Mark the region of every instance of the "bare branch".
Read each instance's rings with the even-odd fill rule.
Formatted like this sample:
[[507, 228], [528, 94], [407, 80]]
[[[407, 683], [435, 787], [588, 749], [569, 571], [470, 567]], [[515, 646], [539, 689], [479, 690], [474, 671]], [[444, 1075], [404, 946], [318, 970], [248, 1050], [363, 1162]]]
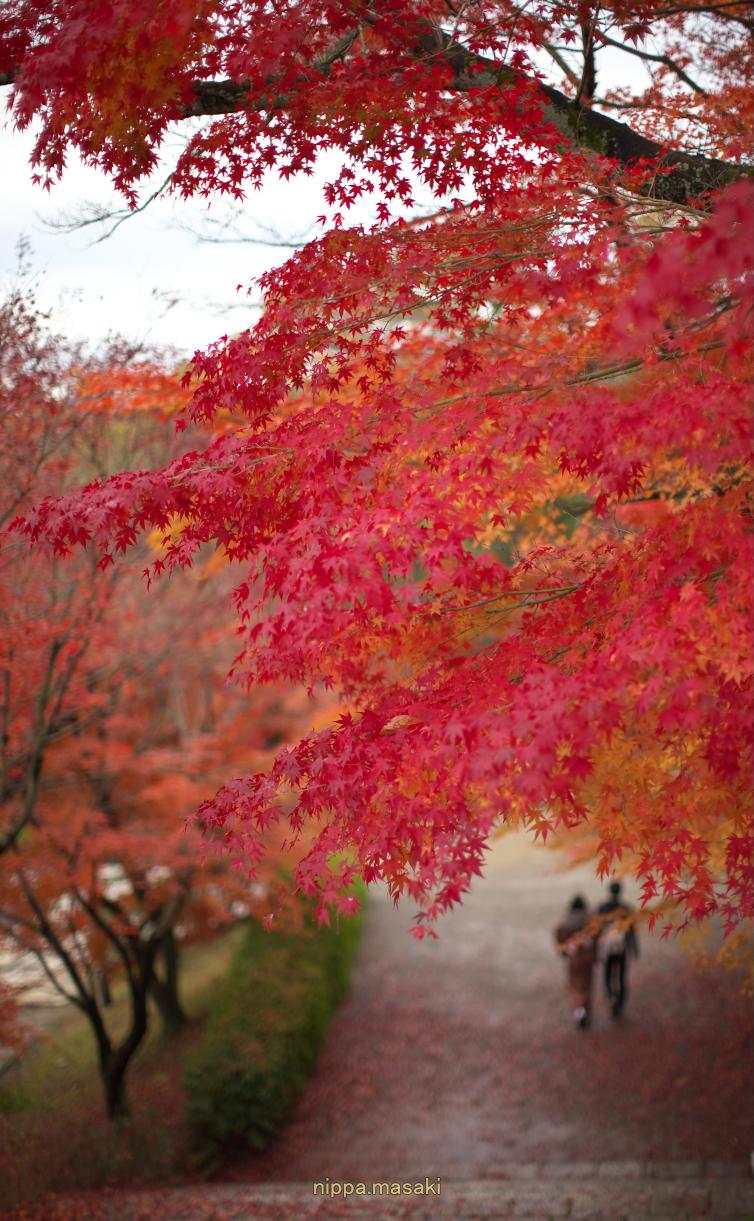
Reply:
[[133, 217], [143, 212], [158, 198], [167, 192], [172, 180], [172, 172], [164, 180], [141, 204], [132, 208], [127, 207], [110, 209], [96, 204], [83, 204], [78, 216], [63, 215], [57, 220], [44, 219], [44, 226], [52, 231], [70, 234], [95, 225], [101, 225], [110, 221], [114, 222], [108, 229], [90, 242], [90, 247], [99, 244], [113, 235], [121, 225]]
[[[115, 949], [123, 964], [132, 990], [136, 989], [136, 982], [133, 972], [133, 965], [132, 960], [121, 938], [119, 938], [107, 920], [102, 918], [94, 905], [90, 903], [76, 886], [73, 890], [77, 900], [96, 926]], [[111, 910], [120, 917], [122, 913], [117, 904], [104, 899], [102, 904]]]
[[37, 701], [37, 709], [33, 737], [33, 745], [25, 773], [26, 784], [23, 802], [20, 810], [11, 823], [10, 827], [0, 835], [0, 855], [15, 846], [21, 833], [31, 820], [34, 814], [46, 747], [46, 735], [48, 706], [51, 696], [55, 662], [62, 646], [61, 640], [53, 639], [50, 645], [45, 673]]
[[578, 89], [580, 82], [579, 76], [569, 64], [558, 48], [552, 44], [544, 42], [543, 47], [561, 70], [573, 86]]
[[185, 224], [178, 226], [182, 231], [190, 234], [201, 244], [234, 244], [255, 245], [272, 248], [299, 250], [311, 240], [314, 235], [312, 230], [285, 238], [273, 227], [265, 225], [258, 221], [252, 221], [254, 228], [251, 233], [242, 227], [241, 219], [233, 215], [218, 219], [208, 217], [203, 227], [199, 228]]
[[18, 868], [18, 876], [26, 899], [38, 922], [39, 932], [52, 948], [54, 952], [63, 964], [81, 1000], [82, 1007], [86, 1008], [91, 1002], [91, 998], [71, 956], [56, 933], [52, 925], [37, 898], [22, 868]]
[[601, 45], [607, 45], [644, 60], [659, 63], [667, 67], [675, 73], [679, 79], [700, 95], [708, 98], [708, 92], [698, 84], [668, 55], [651, 53], [643, 50], [638, 47], [633, 47], [612, 38], [602, 32], [598, 32], [597, 36]]

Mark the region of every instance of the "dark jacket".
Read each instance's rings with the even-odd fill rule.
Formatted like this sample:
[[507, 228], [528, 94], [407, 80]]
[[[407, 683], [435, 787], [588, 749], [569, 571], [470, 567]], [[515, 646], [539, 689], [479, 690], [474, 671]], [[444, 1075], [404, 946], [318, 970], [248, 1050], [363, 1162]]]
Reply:
[[[616, 921], [604, 920], [599, 935], [604, 953], [612, 933], [617, 933], [621, 927], [622, 921], [628, 918], [633, 910], [630, 906], [619, 900], [612, 898], [602, 903], [597, 910], [599, 916], [615, 915]], [[616, 948], [607, 950], [608, 954], [631, 954], [638, 959], [639, 953], [638, 939], [633, 923], [623, 928], [622, 947], [619, 939]]]

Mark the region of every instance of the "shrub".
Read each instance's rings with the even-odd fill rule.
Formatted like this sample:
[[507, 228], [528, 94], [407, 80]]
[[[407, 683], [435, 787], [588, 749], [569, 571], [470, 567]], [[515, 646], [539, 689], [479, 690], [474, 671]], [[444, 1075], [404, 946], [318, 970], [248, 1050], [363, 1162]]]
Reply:
[[191, 1124], [197, 1161], [206, 1167], [219, 1163], [224, 1155], [245, 1148], [262, 1150], [283, 1126], [313, 1067], [334, 1010], [347, 991], [352, 962], [360, 934], [360, 914], [343, 920], [335, 927], [316, 928], [308, 911], [301, 929], [294, 932], [268, 932], [252, 921], [229, 971], [218, 990], [201, 1046], [191, 1057], [185, 1075], [188, 1117]]

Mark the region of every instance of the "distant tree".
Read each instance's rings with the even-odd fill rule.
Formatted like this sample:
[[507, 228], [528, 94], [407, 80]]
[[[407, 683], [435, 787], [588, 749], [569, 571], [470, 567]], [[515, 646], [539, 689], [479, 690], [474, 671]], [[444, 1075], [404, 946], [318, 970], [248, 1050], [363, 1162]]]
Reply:
[[[0, 553], [0, 720], [2, 724], [0, 783], [0, 854], [11, 850], [35, 814], [46, 747], [89, 715], [97, 698], [82, 677], [82, 664], [91, 640], [91, 629], [100, 617], [105, 585], [93, 583], [94, 560], [82, 557], [72, 568], [62, 571], [39, 554], [34, 555], [7, 529], [14, 516], [36, 496], [63, 486], [62, 473], [70, 467], [71, 444], [87, 418], [78, 408], [72, 363], [76, 355], [58, 338], [49, 334], [28, 290], [21, 284], [0, 304], [0, 527], [3, 531]], [[56, 575], [53, 588], [49, 579], [52, 570]]]
[[[100, 359], [87, 361], [51, 333], [27, 293], [18, 291], [0, 307], [0, 405], [3, 426], [0, 453], [0, 509], [6, 525], [0, 536], [0, 711], [3, 729], [0, 801], [0, 941], [33, 955], [52, 985], [85, 1014], [96, 1041], [108, 1112], [112, 1117], [127, 1111], [126, 1069], [148, 1030], [150, 997], [172, 1031], [185, 1021], [178, 987], [180, 946], [188, 940], [212, 937], [226, 924], [256, 909], [266, 886], [251, 892], [245, 875], [183, 822], [235, 758], [265, 764], [265, 736], [272, 728], [284, 738], [297, 718], [270, 707], [281, 699], [274, 691], [256, 700], [223, 694], [235, 639], [230, 615], [218, 616], [214, 589], [222, 577], [215, 559], [149, 596], [143, 585], [128, 585], [110, 563], [87, 552], [70, 565], [29, 547], [8, 526], [12, 516], [43, 494], [92, 475], [108, 473], [113, 462], [151, 450], [162, 458], [175, 441], [165, 418], [172, 402], [165, 374], [116, 345]], [[124, 1032], [114, 1034], [107, 1019], [110, 978], [125, 980], [129, 1015]], [[12, 998], [2, 993], [3, 1030], [10, 1022]], [[162, 545], [153, 539], [151, 557]]]

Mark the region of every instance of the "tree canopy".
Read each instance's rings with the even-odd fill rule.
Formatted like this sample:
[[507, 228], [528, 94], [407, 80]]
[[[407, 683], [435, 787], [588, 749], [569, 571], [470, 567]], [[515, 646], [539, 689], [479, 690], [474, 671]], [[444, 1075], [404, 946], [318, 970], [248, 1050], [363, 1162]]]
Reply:
[[[0, 17], [0, 79], [11, 86], [16, 123], [36, 124], [35, 173], [48, 185], [62, 172], [70, 149], [105, 172], [133, 207], [174, 126], [196, 118], [168, 180], [175, 195], [247, 198], [268, 174], [309, 174], [323, 153], [336, 153], [319, 236], [260, 281], [265, 307], [257, 326], [196, 353], [183, 382], [189, 396], [179, 423], [213, 430], [212, 440], [157, 469], [125, 472], [37, 506], [19, 527], [62, 554], [81, 544], [98, 549], [103, 567], [149, 530], [163, 539], [148, 576], [190, 566], [210, 547], [238, 570], [234, 598], [242, 644], [232, 672], [241, 683], [281, 680], [338, 687], [348, 707], [336, 723], [279, 752], [270, 770], [228, 781], [198, 812], [202, 827], [254, 862], [268, 828], [282, 822], [291, 838], [315, 832], [295, 881], [319, 897], [321, 916], [353, 902], [346, 892], [355, 871], [418, 903], [417, 936], [463, 895], [501, 824], [580, 834], [604, 870], [634, 870], [657, 909], [683, 921], [719, 913], [729, 928], [753, 912], [748, 790], [751, 772], [751, 445], [752, 183], [746, 143], [752, 117], [752, 11], [742, 3], [609, 3], [401, 0], [166, 0], [162, 3], [11, 0]], [[613, 67], [618, 54], [648, 73], [637, 89]], [[375, 223], [353, 223], [348, 210], [369, 196]]]
[[[299, 734], [303, 692], [268, 688], [250, 697], [224, 690], [234, 642], [230, 606], [218, 614], [217, 583], [231, 576], [210, 559], [150, 594], [121, 567], [98, 570], [96, 554], [80, 552], [66, 563], [29, 546], [15, 532], [0, 531], [0, 949], [28, 965], [85, 1016], [94, 1035], [108, 1110], [112, 1117], [126, 1109], [125, 1074], [149, 1027], [148, 997], [156, 1003], [165, 1026], [174, 1031], [186, 1021], [178, 988], [180, 948], [192, 941], [213, 939], [229, 922], [253, 914], [262, 916], [281, 884], [274, 874], [293, 859], [280, 851], [280, 835], [269, 836], [263, 869], [253, 886], [222, 850], [183, 822], [233, 767], [265, 766], [271, 746]], [[54, 333], [35, 305], [32, 287], [24, 276], [0, 306], [0, 524], [54, 491], [131, 463], [167, 461], [177, 444], [166, 418], [186, 398], [151, 358], [116, 340], [95, 358]], [[14, 1003], [23, 991], [0, 980], [0, 1035], [21, 1041]], [[121, 978], [129, 1010], [122, 1029], [109, 1012], [111, 984]], [[141, 546], [144, 556], [160, 554], [161, 540], [152, 537]]]

